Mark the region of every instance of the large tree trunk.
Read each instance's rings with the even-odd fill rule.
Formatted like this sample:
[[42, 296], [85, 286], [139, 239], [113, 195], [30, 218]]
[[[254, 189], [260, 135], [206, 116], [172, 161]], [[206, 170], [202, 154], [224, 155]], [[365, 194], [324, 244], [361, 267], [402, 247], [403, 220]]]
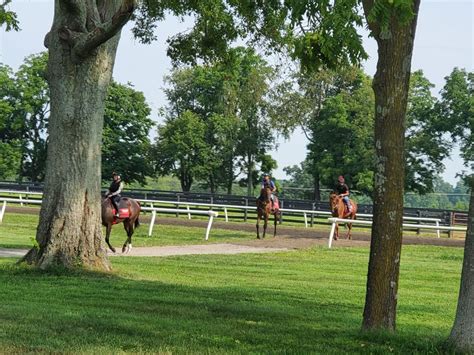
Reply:
[[32, 249], [23, 259], [42, 268], [58, 265], [69, 267], [80, 266], [98, 269], [110, 269], [102, 238], [100, 188], [101, 176], [101, 140], [106, 92], [111, 78], [120, 30], [128, 20], [134, 7], [134, 1], [96, 1], [92, 1], [56, 0], [55, 5], [55, 13], [52, 28], [44, 41], [49, 50], [48, 71], [47, 75], [51, 94], [51, 114], [49, 124], [49, 141], [44, 193], [36, 239], [39, 247]]
[[468, 219], [468, 229], [466, 235], [464, 254], [464, 258], [459, 296], [455, 321], [451, 332], [450, 339], [458, 350], [464, 352], [474, 352], [474, 176], [471, 185], [470, 203]]
[[[375, 97], [375, 153], [374, 210], [365, 307], [363, 317], [363, 329], [382, 329], [395, 330], [396, 312], [402, 237], [404, 174], [404, 150], [405, 118], [414, 38], [420, 0], [414, 0], [413, 5], [414, 18], [403, 24], [395, 9], [390, 18], [388, 31], [382, 31], [377, 23], [369, 22], [369, 26], [378, 44], [378, 60], [377, 69], [373, 82]], [[373, 0], [363, 1], [366, 18], [368, 18], [373, 6]]]

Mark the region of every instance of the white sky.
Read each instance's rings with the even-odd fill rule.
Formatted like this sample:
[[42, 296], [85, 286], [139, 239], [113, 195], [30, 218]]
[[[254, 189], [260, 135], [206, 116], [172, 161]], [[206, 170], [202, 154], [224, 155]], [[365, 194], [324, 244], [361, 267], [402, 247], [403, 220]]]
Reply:
[[[422, 0], [419, 17], [413, 57], [412, 70], [423, 69], [426, 77], [436, 85], [436, 94], [441, 88], [445, 77], [456, 67], [465, 68], [470, 71], [474, 71], [474, 0], [450, 0], [438, 1]], [[166, 55], [166, 40], [169, 36], [185, 29], [190, 25], [180, 23], [176, 18], [169, 18], [158, 26], [158, 41], [150, 45], [143, 45], [134, 40], [129, 26], [124, 29], [118, 51], [114, 73], [114, 78], [121, 83], [131, 82], [137, 90], [143, 91], [154, 112], [153, 119], [157, 120], [156, 111], [166, 103], [162, 90], [162, 78], [170, 70], [170, 62]], [[16, 69], [27, 55], [44, 51], [43, 40], [52, 23], [54, 0], [14, 0], [11, 9], [17, 12], [22, 31], [6, 33], [0, 29], [0, 61]], [[272, 153], [279, 167], [275, 173], [277, 179], [286, 178], [282, 168], [289, 165], [299, 164], [305, 158], [307, 141], [301, 132], [297, 132], [286, 142], [280, 140], [278, 149]], [[456, 151], [451, 158], [445, 161], [446, 171], [441, 176], [453, 185], [456, 181], [455, 175], [463, 169], [462, 161]], [[375, 74], [376, 60], [376, 43], [371, 39], [365, 39], [365, 45], [370, 57], [364, 65], [366, 72], [371, 75]]]

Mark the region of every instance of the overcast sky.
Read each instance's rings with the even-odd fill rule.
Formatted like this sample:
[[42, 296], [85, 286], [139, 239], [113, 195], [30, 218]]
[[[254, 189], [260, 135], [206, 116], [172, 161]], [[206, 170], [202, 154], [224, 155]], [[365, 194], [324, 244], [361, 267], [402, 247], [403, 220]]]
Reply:
[[[429, 80], [436, 85], [435, 94], [441, 89], [445, 77], [456, 67], [465, 68], [470, 71], [474, 71], [474, 0], [457, 1], [453, 0], [436, 1], [422, 0], [418, 22], [412, 66], [412, 70], [422, 69]], [[153, 119], [157, 120], [156, 109], [166, 104], [162, 89], [163, 85], [162, 78], [170, 70], [170, 62], [166, 55], [166, 40], [169, 36], [190, 27], [188, 23], [180, 23], [176, 18], [169, 18], [159, 25], [158, 41], [150, 45], [142, 45], [132, 37], [129, 26], [124, 29], [118, 51], [114, 73], [114, 78], [121, 83], [131, 82], [137, 90], [143, 91], [154, 112]], [[5, 33], [0, 29], [0, 61], [16, 69], [27, 55], [44, 51], [43, 38], [51, 26], [54, 0], [14, 0], [11, 9], [17, 12], [22, 31]], [[275, 173], [277, 179], [284, 178], [283, 167], [300, 163], [305, 158], [307, 141], [300, 132], [296, 132], [287, 143], [280, 140], [278, 150], [272, 153], [279, 167]], [[450, 159], [445, 161], [446, 169], [443, 178], [454, 184], [456, 180], [454, 176], [464, 168], [461, 159], [456, 152]], [[377, 56], [375, 42], [367, 37], [364, 44], [371, 58], [363, 64], [366, 72], [372, 76], [375, 72]]]

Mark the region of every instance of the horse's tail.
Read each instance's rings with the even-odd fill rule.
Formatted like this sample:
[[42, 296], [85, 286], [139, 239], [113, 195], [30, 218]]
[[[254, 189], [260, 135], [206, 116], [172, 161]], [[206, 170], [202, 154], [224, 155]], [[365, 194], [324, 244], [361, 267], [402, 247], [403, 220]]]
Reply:
[[139, 217], [136, 218], [138, 219], [136, 219], [134, 224], [135, 228], [139, 227], [140, 223], [139, 221]]

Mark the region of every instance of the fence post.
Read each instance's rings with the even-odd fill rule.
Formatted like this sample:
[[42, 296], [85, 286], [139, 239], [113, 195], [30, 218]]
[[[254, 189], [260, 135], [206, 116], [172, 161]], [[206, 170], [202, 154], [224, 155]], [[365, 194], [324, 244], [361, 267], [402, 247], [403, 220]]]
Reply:
[[[177, 195], [177, 200], [178, 204], [176, 205], [178, 210], [179, 208], [180, 197], [181, 196]], [[176, 217], [179, 217], [179, 212], [176, 212]]]
[[[244, 215], [244, 222], [247, 222], [247, 218], [248, 210], [249, 209], [245, 208]], [[248, 206], [248, 198], [245, 198], [245, 206], [249, 207]]]
[[[421, 211], [419, 210], [417, 210], [417, 214], [418, 218], [421, 218]], [[417, 229], [417, 235], [420, 235], [421, 232], [420, 229]], [[421, 220], [418, 220], [417, 224], [421, 224]]]
[[152, 233], [156, 217], [156, 212], [154, 209], [152, 212], [152, 216], [149, 227], [148, 236], [151, 237], [152, 235]]
[[[454, 226], [455, 224], [455, 214], [454, 212], [450, 212], [450, 226]], [[450, 230], [448, 234], [448, 238], [452, 238], [454, 232]]]
[[209, 218], [208, 225], [206, 231], [205, 239], [206, 241], [208, 240], [210, 231], [212, 226], [213, 220], [215, 215], [213, 211], [212, 210], [209, 214]]
[[[314, 225], [314, 213], [312, 213], [311, 216], [311, 220], [310, 224], [312, 228]], [[313, 201], [312, 206], [312, 211], [315, 211], [315, 204]]]
[[5, 201], [4, 200], [3, 205], [0, 211], [0, 223], [2, 223], [3, 218], [6, 208], [6, 206], [7, 202]]

